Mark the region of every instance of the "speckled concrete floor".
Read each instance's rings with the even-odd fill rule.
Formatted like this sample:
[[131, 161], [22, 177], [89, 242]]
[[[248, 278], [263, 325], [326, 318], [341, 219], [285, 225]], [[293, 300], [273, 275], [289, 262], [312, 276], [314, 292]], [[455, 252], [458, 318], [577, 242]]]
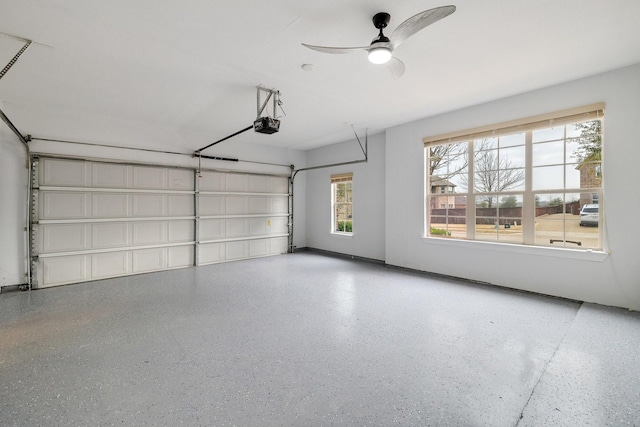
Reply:
[[398, 425], [511, 426], [640, 425], [640, 314], [614, 309], [441, 279], [307, 252], [296, 254], [123, 278], [24, 293], [13, 292], [0, 294], [0, 426], [72, 425], [297, 425]]

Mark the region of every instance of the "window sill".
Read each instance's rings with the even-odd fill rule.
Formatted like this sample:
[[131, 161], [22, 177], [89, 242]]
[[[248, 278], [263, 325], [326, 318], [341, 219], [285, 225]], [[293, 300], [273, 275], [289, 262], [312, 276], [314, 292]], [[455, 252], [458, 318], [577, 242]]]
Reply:
[[335, 232], [331, 232], [331, 235], [336, 236], [342, 237], [345, 238], [351, 238], [353, 237], [353, 233], [349, 233]]
[[610, 253], [603, 251], [588, 249], [554, 248], [555, 247], [532, 246], [493, 242], [475, 241], [434, 237], [422, 237], [424, 243], [455, 248], [465, 248], [483, 250], [483, 251], [490, 250], [497, 252], [506, 252], [514, 254], [519, 254], [531, 256], [542, 256], [547, 257], [571, 259], [594, 262], [603, 262], [609, 257]]

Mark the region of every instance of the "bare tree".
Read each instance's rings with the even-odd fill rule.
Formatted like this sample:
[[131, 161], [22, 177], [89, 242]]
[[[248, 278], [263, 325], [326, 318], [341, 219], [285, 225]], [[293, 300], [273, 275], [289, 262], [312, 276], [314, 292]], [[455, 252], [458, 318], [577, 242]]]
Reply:
[[[483, 140], [477, 148], [474, 160], [474, 187], [477, 192], [486, 193], [493, 193], [510, 190], [522, 184], [525, 179], [525, 174], [524, 169], [518, 168], [507, 158], [499, 158], [497, 150], [491, 149], [487, 149], [489, 145], [487, 140]], [[493, 207], [496, 197], [494, 196], [486, 196], [480, 199], [485, 201], [486, 207]], [[466, 183], [466, 175], [461, 178]]]
[[[467, 143], [459, 143], [457, 144], [446, 144], [433, 146], [429, 148], [429, 176], [433, 176], [436, 175], [444, 179], [447, 179], [453, 175], [465, 169], [468, 165], [467, 148]], [[463, 163], [455, 164], [457, 159], [462, 159]], [[454, 163], [455, 167], [451, 167]]]

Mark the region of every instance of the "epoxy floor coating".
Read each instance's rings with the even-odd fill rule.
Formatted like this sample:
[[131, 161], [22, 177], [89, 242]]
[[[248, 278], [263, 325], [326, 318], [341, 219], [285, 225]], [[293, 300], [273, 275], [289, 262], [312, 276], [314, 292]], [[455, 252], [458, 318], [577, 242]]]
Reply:
[[307, 252], [157, 273], [28, 292], [0, 293], [0, 426], [71, 425], [294, 425], [513, 426], [640, 425], [640, 313], [465, 283]]

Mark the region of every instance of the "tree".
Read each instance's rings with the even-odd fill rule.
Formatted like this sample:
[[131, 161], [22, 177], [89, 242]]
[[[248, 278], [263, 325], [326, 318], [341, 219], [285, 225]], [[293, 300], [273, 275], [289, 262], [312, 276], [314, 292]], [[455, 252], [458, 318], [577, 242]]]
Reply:
[[579, 146], [575, 152], [575, 156], [579, 163], [598, 161], [601, 161], [602, 142], [601, 125], [602, 127], [601, 119], [592, 121], [576, 124], [576, 129], [580, 131], [580, 136], [571, 139], [570, 142], [576, 142]]
[[[477, 148], [474, 163], [474, 186], [477, 191], [482, 193], [499, 192], [506, 191], [518, 186], [524, 182], [525, 176], [524, 170], [516, 167], [508, 158], [498, 158], [497, 150], [488, 149], [488, 140], [482, 140]], [[486, 196], [480, 200], [486, 201], [486, 207], [493, 207], [495, 200], [495, 196]], [[466, 177], [461, 177], [464, 182]]]
[[513, 208], [518, 207], [518, 201], [516, 196], [507, 196], [502, 199], [500, 206], [502, 208]]
[[[447, 179], [453, 175], [465, 169], [468, 165], [467, 150], [467, 143], [459, 143], [457, 144], [446, 144], [433, 146], [429, 148], [429, 177], [436, 175], [444, 179]], [[462, 162], [458, 164], [457, 160], [462, 160]]]
[[564, 203], [563, 199], [560, 197], [555, 197], [548, 202], [548, 206], [562, 206]]

